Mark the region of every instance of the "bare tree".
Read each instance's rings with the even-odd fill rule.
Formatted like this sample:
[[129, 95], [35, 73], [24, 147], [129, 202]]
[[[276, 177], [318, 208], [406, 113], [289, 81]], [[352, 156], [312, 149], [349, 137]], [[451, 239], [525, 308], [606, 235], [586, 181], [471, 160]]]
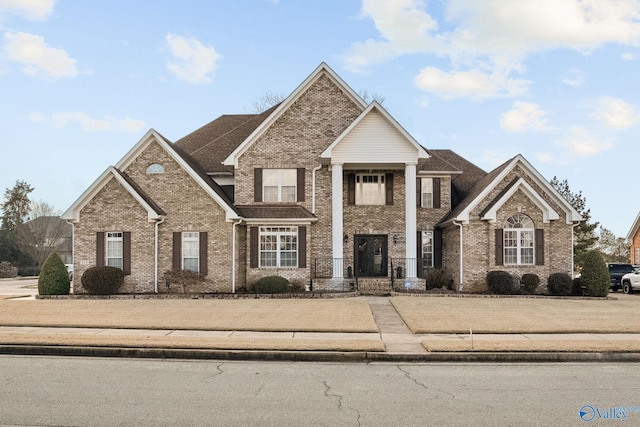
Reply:
[[262, 113], [277, 104], [281, 102], [286, 98], [284, 94], [277, 92], [268, 92], [263, 95], [252, 102], [253, 109], [252, 112], [256, 114]]
[[359, 90], [358, 94], [368, 105], [370, 102], [377, 101], [380, 105], [384, 106], [384, 102], [386, 98], [376, 93], [375, 92], [370, 95], [367, 90]]
[[626, 244], [623, 237], [616, 237], [614, 233], [606, 228], [600, 225], [596, 247], [602, 254], [605, 261], [612, 262], [629, 262], [630, 252], [630, 245]]
[[60, 212], [47, 203], [42, 201], [31, 202], [31, 209], [29, 214], [28, 221], [18, 226], [16, 230], [16, 238], [18, 245], [22, 251], [33, 258], [37, 265], [41, 266], [49, 255], [53, 252], [67, 252], [71, 236], [70, 225], [59, 217]]

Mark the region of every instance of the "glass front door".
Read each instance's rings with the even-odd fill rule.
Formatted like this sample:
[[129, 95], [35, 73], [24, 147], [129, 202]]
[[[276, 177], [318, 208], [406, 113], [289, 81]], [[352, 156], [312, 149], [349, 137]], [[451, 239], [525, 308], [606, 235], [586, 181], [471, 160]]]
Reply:
[[387, 275], [387, 235], [356, 235], [354, 239], [355, 244], [354, 251], [354, 255], [356, 271], [359, 277], [374, 277]]

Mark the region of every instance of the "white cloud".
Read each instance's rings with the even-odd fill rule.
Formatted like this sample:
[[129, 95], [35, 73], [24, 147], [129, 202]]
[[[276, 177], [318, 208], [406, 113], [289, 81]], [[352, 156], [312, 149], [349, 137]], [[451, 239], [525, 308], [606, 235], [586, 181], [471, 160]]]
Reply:
[[547, 112], [541, 109], [538, 104], [520, 101], [516, 101], [513, 105], [512, 109], [506, 112], [502, 115], [500, 123], [502, 128], [508, 132], [523, 132], [528, 130], [539, 131], [546, 130], [548, 129], [546, 116]]
[[76, 123], [80, 125], [83, 130], [91, 132], [106, 131], [119, 131], [135, 133], [144, 128], [145, 124], [142, 120], [135, 120], [128, 117], [121, 119], [107, 116], [101, 119], [93, 118], [82, 112], [57, 112], [48, 117], [41, 113], [34, 112], [29, 115], [29, 119], [34, 122], [46, 123], [56, 128], [63, 128], [72, 123]]
[[17, 62], [23, 65], [22, 71], [29, 75], [35, 76], [49, 80], [53, 80], [68, 77], [75, 77], [78, 73], [75, 59], [70, 58], [64, 49], [49, 47], [41, 36], [20, 32], [16, 33], [6, 32], [4, 35], [5, 43], [4, 50], [10, 60]]
[[10, 13], [23, 16], [32, 21], [42, 21], [47, 19], [52, 13], [54, 9], [55, 0], [0, 0], [0, 16]]
[[200, 41], [194, 38], [179, 36], [169, 33], [165, 38], [172, 57], [167, 60], [167, 69], [172, 73], [180, 80], [194, 84], [204, 84], [212, 82], [212, 74], [217, 69], [217, 61], [222, 60], [222, 55], [218, 54], [214, 48], [203, 45]]
[[569, 134], [556, 143], [568, 150], [570, 155], [581, 157], [587, 157], [596, 155], [613, 147], [613, 143], [610, 138], [605, 138], [592, 134], [584, 128], [575, 126], [569, 129]]
[[577, 87], [584, 85], [584, 75], [583, 71], [573, 68], [568, 71], [562, 78], [562, 82], [568, 85]]
[[623, 54], [622, 53], [621, 58], [624, 60], [630, 61], [638, 59], [638, 55], [635, 53], [631, 52], [627, 52]]
[[598, 105], [595, 112], [589, 115], [609, 128], [618, 129], [626, 129], [640, 123], [640, 115], [634, 106], [620, 99], [611, 97], [603, 97], [598, 100]]
[[482, 153], [482, 159], [483, 163], [489, 165], [492, 169], [502, 164], [508, 160], [511, 157], [503, 151], [499, 150], [487, 150]]
[[543, 163], [552, 163], [555, 159], [555, 157], [551, 154], [547, 152], [537, 152], [539, 153], [535, 153], [535, 157], [538, 162]]

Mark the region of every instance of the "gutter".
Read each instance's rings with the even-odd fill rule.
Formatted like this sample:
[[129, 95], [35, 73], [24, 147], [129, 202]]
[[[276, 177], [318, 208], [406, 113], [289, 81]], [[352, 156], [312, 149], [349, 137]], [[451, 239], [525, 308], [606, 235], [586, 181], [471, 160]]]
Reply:
[[158, 260], [159, 240], [158, 235], [159, 237], [159, 225], [165, 221], [165, 217], [161, 217], [158, 221], [155, 222], [155, 241], [154, 264], [154, 291], [157, 295], [158, 291]]
[[235, 294], [236, 290], [236, 226], [242, 223], [243, 219], [239, 219], [236, 223], [235, 220], [232, 225], [232, 279], [231, 277], [232, 285], [232, 293]]
[[463, 242], [462, 223], [459, 223], [454, 220], [451, 220], [453, 224], [459, 227], [460, 234], [459, 237], [459, 244], [460, 248], [459, 249], [460, 253], [459, 258], [460, 256], [459, 269], [459, 283], [458, 292], [462, 291], [463, 287], [463, 277], [464, 272], [463, 267]]

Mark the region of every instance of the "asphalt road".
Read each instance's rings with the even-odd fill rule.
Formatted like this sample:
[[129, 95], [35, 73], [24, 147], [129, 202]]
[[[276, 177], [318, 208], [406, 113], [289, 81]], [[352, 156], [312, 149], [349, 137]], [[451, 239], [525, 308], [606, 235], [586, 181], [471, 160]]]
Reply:
[[356, 364], [145, 360], [82, 358], [0, 356], [0, 426], [191, 426], [196, 425], [289, 426], [317, 425], [336, 426], [391, 426], [436, 425], [440, 426], [575, 425], [620, 425], [624, 416], [624, 425], [640, 425], [640, 365], [636, 364]]
[[28, 278], [24, 279], [20, 278], [12, 279], [6, 279], [0, 280], [0, 295], [21, 295], [25, 296], [29, 299], [35, 299], [35, 297], [38, 293], [38, 277], [33, 278]]

